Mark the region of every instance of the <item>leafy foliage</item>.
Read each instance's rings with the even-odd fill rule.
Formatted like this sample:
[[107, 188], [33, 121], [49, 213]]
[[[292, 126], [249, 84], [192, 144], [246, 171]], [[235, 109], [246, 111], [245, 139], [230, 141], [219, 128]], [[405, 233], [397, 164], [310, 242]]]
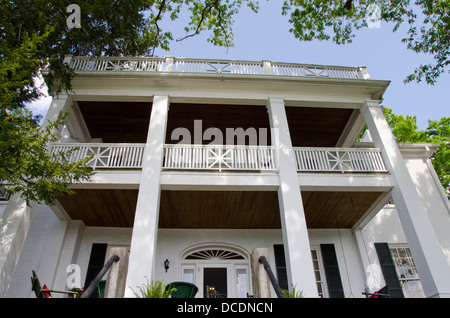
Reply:
[[170, 284], [167, 285], [162, 282], [164, 281], [153, 281], [149, 282], [147, 277], [146, 276], [147, 282], [147, 283], [137, 287], [138, 288], [138, 292], [133, 291], [133, 292], [137, 298], [168, 298], [170, 297], [172, 293], [176, 291], [176, 288], [170, 288]]
[[450, 117], [446, 117], [438, 121], [429, 121], [429, 125], [426, 132], [428, 136], [431, 140], [433, 142], [439, 143], [440, 145], [434, 156], [433, 165], [440, 180], [450, 200]]
[[[35, 116], [27, 109], [27, 105], [42, 96], [41, 87], [37, 86], [34, 80], [42, 69], [47, 69], [46, 83], [52, 93], [58, 93], [63, 90], [70, 90], [73, 73], [63, 61], [67, 54], [86, 56], [131, 56], [154, 55], [157, 48], [167, 50], [170, 42], [174, 37], [171, 32], [165, 31], [161, 27], [163, 19], [167, 17], [175, 21], [182, 10], [190, 10], [192, 16], [185, 32], [191, 32], [187, 37], [195, 35], [204, 30], [213, 31], [209, 41], [215, 45], [232, 46], [232, 35], [231, 28], [233, 15], [237, 13], [243, 2], [239, 0], [112, 0], [93, 0], [76, 2], [81, 10], [79, 27], [68, 27], [67, 19], [71, 13], [66, 10], [73, 0], [36, 0], [30, 1], [13, 0], [1, 2], [0, 11], [0, 178], [11, 184], [8, 188], [10, 193], [20, 192], [27, 201], [34, 201], [52, 204], [61, 194], [70, 193], [69, 186], [71, 182], [88, 179], [93, 173], [86, 165], [86, 160], [75, 163], [70, 163], [67, 156], [61, 156], [60, 161], [50, 157], [46, 151], [50, 142], [55, 141], [57, 136], [52, 130], [63, 124], [63, 116], [48, 127], [39, 128], [40, 118]], [[251, 1], [245, 1], [256, 11], [256, 5]]]
[[402, 40], [408, 48], [418, 53], [430, 54], [434, 58], [434, 63], [420, 65], [405, 79], [405, 83], [414, 81], [418, 82], [425, 81], [429, 84], [434, 84], [442, 73], [447, 69], [450, 63], [450, 2], [446, 0], [394, 0], [390, 1], [376, 0], [361, 0], [357, 1], [341, 0], [284, 0], [282, 14], [291, 16], [289, 20], [292, 25], [291, 31], [295, 37], [302, 41], [323, 40], [331, 40], [338, 44], [350, 44], [355, 37], [358, 30], [369, 27], [376, 21], [391, 23], [394, 32], [398, 31], [402, 25], [408, 25], [408, 31]]
[[50, 205], [55, 203], [56, 198], [62, 195], [74, 193], [69, 187], [71, 183], [90, 179], [92, 171], [86, 164], [89, 158], [76, 162], [70, 162], [70, 153], [59, 153], [51, 155], [48, 150], [49, 143], [57, 139], [56, 128], [64, 122], [64, 116], [60, 114], [59, 119], [42, 129], [30, 118], [31, 115], [27, 109], [20, 108], [10, 111], [0, 110], [0, 179], [7, 180], [8, 185], [3, 187], [10, 193], [21, 193], [22, 198], [26, 200], [28, 204], [32, 201], [44, 203]]
[[283, 289], [282, 291], [285, 298], [304, 298], [303, 293], [303, 291], [297, 291], [296, 288], [296, 284], [295, 286], [291, 284], [292, 288], [292, 291], [285, 290]]
[[450, 117], [443, 117], [438, 121], [429, 120], [427, 129], [423, 131], [418, 129], [416, 122], [416, 116], [411, 116], [395, 115], [390, 108], [385, 108], [385, 117], [398, 143], [399, 142], [424, 143], [438, 143], [439, 147], [432, 158], [433, 166], [449, 198], [450, 198]]

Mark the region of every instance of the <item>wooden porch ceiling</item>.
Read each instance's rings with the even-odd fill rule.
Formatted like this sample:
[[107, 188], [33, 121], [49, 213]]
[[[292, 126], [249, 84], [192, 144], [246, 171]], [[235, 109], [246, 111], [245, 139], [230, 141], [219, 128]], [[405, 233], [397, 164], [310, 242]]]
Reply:
[[[256, 229], [281, 229], [277, 192], [255, 191], [175, 191], [163, 190], [161, 194], [159, 224], [160, 228]], [[71, 218], [81, 220], [88, 226], [123, 227], [133, 227], [138, 190], [104, 189], [77, 189], [74, 195], [62, 197], [59, 201]], [[351, 228], [382, 193], [376, 192], [336, 192], [308, 191], [302, 193], [307, 224], [308, 228]]]
[[[79, 101], [78, 105], [92, 138], [102, 138], [105, 143], [145, 143], [151, 111], [151, 103], [135, 102], [93, 102]], [[217, 128], [221, 130], [225, 139], [226, 134], [226, 128], [255, 128], [257, 132], [261, 128], [267, 128], [267, 144], [270, 144], [270, 124], [266, 106], [237, 105], [197, 104], [171, 103], [169, 110], [166, 139], [166, 143], [176, 143], [180, 140], [171, 140], [171, 135], [173, 130], [180, 127], [187, 128], [194, 138], [194, 120], [202, 120], [202, 133], [209, 128]], [[309, 107], [298, 107], [288, 106], [286, 110], [293, 146], [298, 147], [334, 147], [339, 139], [352, 113], [352, 109], [315, 108]], [[204, 143], [210, 143], [210, 140], [204, 140]]]
[[84, 120], [92, 138], [102, 138], [103, 142], [108, 143], [145, 143], [147, 134], [151, 111], [152, 103], [138, 102], [132, 102], [128, 103], [120, 102], [95, 102], [79, 101], [78, 105]]

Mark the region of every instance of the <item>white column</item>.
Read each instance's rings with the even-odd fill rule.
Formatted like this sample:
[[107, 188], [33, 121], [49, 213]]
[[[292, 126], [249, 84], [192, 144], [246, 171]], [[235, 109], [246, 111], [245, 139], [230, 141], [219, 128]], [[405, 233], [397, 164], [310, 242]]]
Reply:
[[268, 109], [272, 132], [272, 144], [276, 147], [278, 160], [280, 184], [278, 192], [279, 203], [286, 262], [288, 280], [298, 291], [302, 290], [305, 297], [318, 297], [310, 246], [302, 199], [297, 175], [294, 152], [292, 146], [285, 109], [284, 102], [281, 98], [269, 98], [268, 103]]
[[[43, 128], [47, 126], [52, 122], [56, 121], [57, 120], [60, 113], [70, 112], [72, 101], [72, 97], [64, 93], [61, 93], [60, 95], [54, 96], [45, 116], [41, 126]], [[63, 127], [59, 127], [59, 131], [61, 131]]]
[[[68, 290], [67, 281], [68, 277], [71, 273], [67, 273], [67, 267], [72, 264], [77, 264], [76, 259], [81, 241], [85, 230], [85, 226], [82, 220], [72, 220], [67, 222], [67, 225], [59, 256], [57, 266], [55, 272], [53, 272], [53, 276], [44, 275], [40, 275], [41, 271], [45, 272], [45, 268], [40, 268], [38, 274], [41, 284], [46, 283], [51, 288], [57, 290]], [[63, 294], [55, 294], [54, 297], [62, 298]], [[53, 279], [53, 281], [49, 280], [44, 280], [46, 276]], [[83, 287], [84, 280], [81, 280], [81, 287]]]
[[143, 165], [138, 198], [137, 203], [132, 237], [126, 285], [125, 297], [134, 297], [133, 290], [137, 292], [137, 288], [146, 282], [146, 277], [151, 280], [154, 272], [155, 252], [156, 248], [159, 214], [160, 186], [160, 179], [163, 156], [163, 147], [165, 140], [165, 136], [169, 104], [169, 100], [168, 96], [154, 96], [146, 145], [143, 158]]
[[[26, 201], [21, 198], [19, 193], [11, 197], [0, 221], [0, 297], [4, 297], [9, 285], [13, 272], [18, 260], [29, 229], [34, 210], [35, 203], [26, 204]], [[65, 111], [72, 100], [64, 94], [59, 97], [53, 99], [43, 123], [42, 127], [45, 127], [49, 122], [57, 118], [60, 111]]]
[[381, 149], [384, 161], [391, 174], [391, 179], [394, 186], [392, 194], [405, 235], [419, 273], [420, 278], [426, 297], [450, 297], [450, 267], [445, 257], [430, 221], [427, 215], [425, 207], [411, 178], [393, 135], [384, 116], [383, 110], [378, 101], [367, 101], [363, 106], [361, 110], [364, 115], [367, 125], [373, 139], [375, 146]]

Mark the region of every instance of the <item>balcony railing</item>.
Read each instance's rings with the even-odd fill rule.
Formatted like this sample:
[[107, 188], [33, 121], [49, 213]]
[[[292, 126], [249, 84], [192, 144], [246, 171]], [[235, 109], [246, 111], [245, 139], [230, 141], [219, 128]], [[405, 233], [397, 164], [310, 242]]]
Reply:
[[[171, 144], [165, 144], [164, 149], [164, 158], [162, 168], [166, 170], [185, 170], [246, 171], [278, 171], [278, 166], [275, 148], [270, 146], [211, 145]], [[382, 159], [380, 150], [376, 149], [344, 148], [294, 148], [298, 173], [307, 172], [350, 173], [354, 172], [371, 173], [386, 173], [387, 170]], [[88, 165], [95, 169], [141, 169], [145, 144], [118, 144], [90, 143], [88, 144], [52, 144], [51, 153], [56, 156], [59, 152], [70, 152], [70, 160], [74, 162], [89, 157]]]
[[163, 167], [164, 169], [187, 170], [216, 170], [220, 171], [225, 170], [262, 171], [272, 171], [277, 170], [277, 164], [274, 156], [275, 152], [273, 147], [265, 146], [211, 145], [185, 145], [177, 144], [175, 145], [164, 145], [165, 153]]
[[199, 59], [166, 57], [168, 58], [140, 57], [77, 57], [67, 56], [65, 61], [74, 71], [81, 72], [127, 72], [131, 71], [138, 72], [166, 72], [189, 73], [207, 73], [230, 74], [255, 75], [268, 75], [298, 77], [334, 78], [341, 79], [370, 79], [365, 67], [352, 67], [330, 66], [306, 64], [282, 63], [267, 61], [213, 60], [215, 59]]
[[145, 144], [115, 144], [93, 143], [87, 144], [53, 144], [51, 148], [51, 154], [56, 155], [60, 152], [71, 152], [70, 157], [70, 162], [75, 162], [88, 157], [92, 158], [86, 163], [94, 169], [103, 168], [113, 169], [116, 168], [120, 169], [127, 168], [142, 168], [142, 158]]
[[387, 171], [381, 156], [380, 150], [376, 149], [341, 148], [294, 148], [298, 172], [339, 172], [343, 173], [350, 172], [381, 173], [386, 173]]

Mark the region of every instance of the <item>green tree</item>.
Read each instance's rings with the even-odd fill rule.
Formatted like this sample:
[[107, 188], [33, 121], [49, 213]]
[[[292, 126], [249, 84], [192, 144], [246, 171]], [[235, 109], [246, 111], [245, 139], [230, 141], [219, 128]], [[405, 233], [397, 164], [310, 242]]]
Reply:
[[1, 52], [3, 59], [0, 63], [0, 179], [8, 184], [3, 186], [9, 193], [20, 193], [27, 202], [34, 201], [49, 204], [53, 204], [60, 195], [73, 192], [68, 187], [73, 182], [89, 179], [93, 172], [86, 165], [86, 160], [70, 164], [68, 158], [69, 154], [61, 156], [58, 161], [48, 153], [48, 145], [57, 139], [56, 128], [63, 124], [65, 114], [61, 114], [57, 120], [44, 128], [39, 127], [39, 117], [34, 116], [23, 104], [39, 97], [39, 91], [34, 88], [33, 77], [37, 75], [40, 63], [38, 56], [41, 51], [40, 47], [48, 34], [34, 35], [23, 34], [20, 44], [15, 47], [2, 47]]
[[429, 120], [427, 129], [423, 131], [418, 129], [416, 116], [406, 116], [394, 114], [392, 110], [388, 108], [385, 108], [385, 117], [398, 143], [399, 142], [422, 143], [438, 143], [439, 147], [433, 156], [432, 159], [433, 166], [449, 198], [450, 198], [450, 117], [444, 117], [437, 121]]
[[426, 131], [426, 134], [431, 142], [439, 143], [440, 145], [434, 156], [433, 161], [433, 165], [440, 180], [450, 200], [450, 117], [445, 117], [437, 121], [429, 121], [429, 125]]
[[407, 48], [419, 53], [429, 54], [435, 59], [433, 63], [420, 65], [406, 78], [405, 82], [415, 81], [419, 82], [424, 81], [429, 84], [435, 84], [439, 76], [447, 70], [450, 63], [449, 55], [450, 51], [450, 2], [446, 0], [358, 0], [285, 0], [282, 11], [284, 15], [289, 15], [289, 20], [292, 25], [291, 32], [301, 41], [324, 40], [331, 40], [338, 44], [351, 43], [355, 37], [358, 30], [372, 26], [378, 21], [392, 25], [394, 32], [398, 31], [402, 25], [406, 25], [408, 29], [402, 40]]
[[[52, 204], [61, 194], [73, 192], [68, 188], [71, 182], [87, 179], [93, 174], [83, 161], [72, 164], [63, 156], [58, 162], [47, 153], [48, 144], [56, 139], [53, 129], [62, 124], [66, 114], [61, 114], [59, 119], [50, 125], [51, 129], [39, 127], [40, 118], [35, 116], [27, 109], [27, 105], [41, 96], [41, 91], [34, 80], [42, 69], [47, 69], [49, 74], [46, 79], [50, 91], [69, 90], [73, 73], [62, 61], [67, 54], [90, 56], [128, 56], [155, 55], [155, 49], [167, 50], [174, 36], [170, 31], [163, 30], [162, 25], [165, 20], [173, 21], [178, 19], [179, 14], [186, 11], [190, 13], [190, 19], [185, 28], [186, 34], [177, 39], [181, 40], [196, 35], [204, 31], [210, 32], [209, 42], [215, 45], [231, 46], [233, 35], [231, 29], [233, 18], [244, 2], [256, 11], [256, 2], [237, 0], [98, 0], [83, 1], [61, 0], [35, 0], [31, 1], [13, 0], [9, 1], [1, 0], [0, 15], [0, 180], [5, 180], [11, 184], [8, 189], [11, 193], [20, 192], [27, 202], [34, 201]], [[66, 11], [71, 3], [78, 4], [80, 9], [80, 20], [79, 27], [68, 27], [67, 21], [71, 12]]]

